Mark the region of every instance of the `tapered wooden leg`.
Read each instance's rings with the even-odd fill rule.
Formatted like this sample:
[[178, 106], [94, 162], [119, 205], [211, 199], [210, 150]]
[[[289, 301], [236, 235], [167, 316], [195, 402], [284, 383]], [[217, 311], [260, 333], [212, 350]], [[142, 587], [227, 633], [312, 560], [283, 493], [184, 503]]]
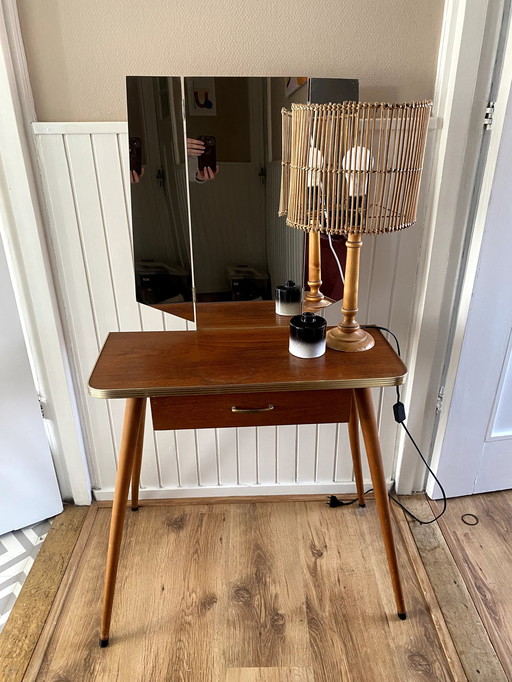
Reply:
[[139, 507], [139, 493], [140, 475], [142, 459], [145, 421], [146, 403], [146, 398], [143, 398], [143, 406], [140, 421], [133, 465], [131, 485], [131, 507], [132, 511], [137, 511]]
[[349, 437], [352, 457], [359, 507], [365, 507], [364, 490], [363, 478], [360, 447], [359, 432], [359, 424], [356, 400], [354, 393], [352, 399], [350, 415], [348, 426]]
[[128, 398], [126, 404], [121, 445], [119, 455], [110, 530], [104, 590], [104, 596], [100, 636], [100, 647], [108, 646], [110, 625], [116, 577], [119, 559], [128, 494], [138, 436], [145, 399], [141, 398]]
[[400, 579], [395, 545], [393, 535], [390, 511], [377, 427], [371, 394], [371, 389], [367, 388], [354, 389], [364, 439], [380, 522], [396, 601], [398, 616], [402, 619], [406, 619], [406, 611]]

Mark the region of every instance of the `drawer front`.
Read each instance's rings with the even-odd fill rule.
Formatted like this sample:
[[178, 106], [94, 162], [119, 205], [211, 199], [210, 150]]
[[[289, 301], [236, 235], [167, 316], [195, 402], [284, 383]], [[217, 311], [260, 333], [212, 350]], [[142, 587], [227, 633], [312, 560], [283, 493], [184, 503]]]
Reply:
[[279, 425], [296, 424], [348, 422], [352, 395], [352, 389], [310, 391], [250, 393], [215, 395], [156, 397], [150, 399], [154, 430]]

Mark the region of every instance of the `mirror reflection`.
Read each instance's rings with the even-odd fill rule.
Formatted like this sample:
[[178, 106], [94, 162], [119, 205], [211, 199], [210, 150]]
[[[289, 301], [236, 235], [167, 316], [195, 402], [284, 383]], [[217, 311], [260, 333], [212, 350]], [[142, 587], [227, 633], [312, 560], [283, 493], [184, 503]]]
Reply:
[[194, 299], [198, 305], [237, 301], [248, 303], [272, 300], [275, 287], [289, 280], [303, 283], [304, 233], [287, 228], [284, 217], [278, 218], [281, 166], [281, 108], [293, 102], [307, 101], [307, 86], [291, 91], [284, 78], [205, 77], [128, 77], [127, 85], [134, 254], [137, 300], [188, 319], [194, 320]]

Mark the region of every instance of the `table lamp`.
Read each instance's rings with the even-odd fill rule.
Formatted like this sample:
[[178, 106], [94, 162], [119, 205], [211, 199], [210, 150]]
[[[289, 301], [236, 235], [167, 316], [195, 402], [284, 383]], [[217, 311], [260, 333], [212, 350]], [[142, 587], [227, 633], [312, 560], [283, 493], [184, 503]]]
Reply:
[[307, 231], [346, 236], [347, 256], [342, 313], [343, 317], [338, 326], [327, 331], [327, 347], [342, 351], [365, 351], [374, 345], [373, 337], [355, 321], [358, 310], [358, 290], [361, 235], [391, 233], [415, 224], [428, 123], [432, 106], [431, 100], [402, 104], [349, 102], [330, 104], [291, 104], [291, 111], [282, 109], [283, 133], [282, 176], [279, 215], [287, 215], [286, 225]]

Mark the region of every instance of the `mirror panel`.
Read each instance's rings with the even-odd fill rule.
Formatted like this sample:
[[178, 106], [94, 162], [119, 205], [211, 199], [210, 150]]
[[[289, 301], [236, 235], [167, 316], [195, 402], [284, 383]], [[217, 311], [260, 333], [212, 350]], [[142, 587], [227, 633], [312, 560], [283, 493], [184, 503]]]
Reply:
[[[291, 103], [284, 78], [217, 77], [213, 78], [147, 77], [127, 77], [127, 87], [134, 256], [137, 300], [205, 326], [215, 324], [212, 311], [227, 308], [205, 304], [238, 302], [236, 308], [243, 318], [248, 306], [273, 311], [273, 305], [260, 303], [272, 300], [275, 286], [291, 279], [303, 283], [304, 233], [286, 228], [285, 218], [278, 215], [281, 168], [281, 108]], [[198, 157], [197, 141], [199, 137], [215, 138], [215, 177], [207, 178]], [[293, 93], [293, 101], [306, 101], [307, 93], [305, 85]], [[198, 304], [194, 311], [194, 293]]]
[[134, 261], [137, 301], [156, 307], [175, 306], [177, 315], [189, 320], [194, 320], [192, 266], [189, 231], [187, 187], [180, 79], [163, 77], [128, 77], [127, 83], [128, 120], [130, 147], [130, 168]]

